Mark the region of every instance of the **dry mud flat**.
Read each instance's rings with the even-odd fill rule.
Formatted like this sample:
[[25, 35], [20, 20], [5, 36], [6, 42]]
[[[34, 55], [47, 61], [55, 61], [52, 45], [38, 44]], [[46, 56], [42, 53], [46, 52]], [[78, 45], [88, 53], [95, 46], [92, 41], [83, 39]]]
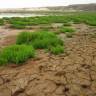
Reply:
[[[65, 43], [66, 51], [67, 52], [59, 56], [54, 56], [43, 52], [42, 50], [38, 52], [38, 60], [30, 60], [25, 64], [22, 66], [14, 68], [8, 67], [1, 67], [0, 70], [0, 96], [96, 96], [96, 36], [94, 36], [94, 34], [96, 35], [96, 28], [93, 28], [83, 24], [78, 24], [80, 25], [74, 25], [78, 32], [76, 32], [74, 36], [71, 38], [66, 38]], [[62, 39], [64, 39], [62, 35]]]

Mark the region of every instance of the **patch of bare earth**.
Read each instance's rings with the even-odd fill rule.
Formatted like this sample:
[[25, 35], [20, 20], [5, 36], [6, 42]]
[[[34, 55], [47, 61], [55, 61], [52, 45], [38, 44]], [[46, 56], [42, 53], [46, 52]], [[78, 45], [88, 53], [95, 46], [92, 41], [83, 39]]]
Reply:
[[[72, 38], [67, 38], [65, 39], [65, 43], [66, 53], [63, 54], [59, 56], [54, 56], [47, 53], [44, 53], [44, 51], [38, 51], [38, 59], [36, 60], [30, 60], [27, 62], [22, 66], [14, 68], [8, 67], [0, 67], [0, 96], [96, 96], [96, 37], [95, 39], [93, 35], [96, 33], [96, 28], [92, 28], [83, 24], [78, 24], [80, 25], [76, 25], [72, 26], [74, 27], [78, 30]], [[62, 39], [64, 39], [62, 35]]]

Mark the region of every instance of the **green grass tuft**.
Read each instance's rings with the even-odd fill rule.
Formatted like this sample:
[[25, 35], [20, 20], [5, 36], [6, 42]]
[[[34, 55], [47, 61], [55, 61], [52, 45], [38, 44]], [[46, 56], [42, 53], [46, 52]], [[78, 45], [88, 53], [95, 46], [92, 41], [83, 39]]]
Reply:
[[21, 32], [17, 37], [16, 43], [19, 44], [27, 44], [31, 41], [33, 37], [32, 38], [32, 33], [30, 32]]
[[51, 53], [57, 55], [63, 53], [64, 53], [64, 46], [58, 45], [56, 46], [50, 47], [49, 49]]
[[55, 33], [46, 31], [42, 31], [40, 32], [33, 32], [35, 33], [29, 32], [23, 32], [18, 35], [17, 40], [17, 44], [25, 44], [34, 45], [32, 46], [36, 49], [50, 49], [48, 48], [53, 47], [57, 46], [55, 47], [59, 46], [63, 46], [64, 45], [63, 42]]
[[61, 27], [60, 32], [61, 33], [72, 33], [76, 31], [72, 28], [68, 27]]
[[71, 26], [71, 23], [69, 22], [67, 22], [62, 25], [64, 26]]
[[5, 65], [9, 63], [14, 63], [18, 65], [23, 63], [24, 62], [29, 58], [31, 58], [35, 56], [35, 51], [33, 47], [32, 46], [24, 45], [10, 45], [12, 46], [5, 47], [0, 53], [0, 65]]
[[2, 19], [0, 19], [0, 26], [4, 25], [4, 20]]

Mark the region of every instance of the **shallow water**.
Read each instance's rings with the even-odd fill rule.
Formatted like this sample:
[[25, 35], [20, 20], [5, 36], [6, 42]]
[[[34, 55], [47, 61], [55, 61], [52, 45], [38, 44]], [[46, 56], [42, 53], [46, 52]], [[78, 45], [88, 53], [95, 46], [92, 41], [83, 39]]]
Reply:
[[0, 13], [0, 18], [7, 17], [29, 17], [42, 16], [46, 16], [44, 14], [40, 14], [28, 13]]

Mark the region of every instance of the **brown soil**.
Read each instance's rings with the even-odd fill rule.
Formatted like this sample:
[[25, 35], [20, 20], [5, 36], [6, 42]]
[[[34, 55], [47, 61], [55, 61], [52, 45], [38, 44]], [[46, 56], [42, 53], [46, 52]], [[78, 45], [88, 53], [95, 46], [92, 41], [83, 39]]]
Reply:
[[[55, 56], [47, 53], [43, 53], [45, 52], [41, 50], [38, 51], [38, 58], [34, 60], [30, 60], [26, 62], [23, 66], [17, 67], [11, 66], [4, 67], [0, 67], [0, 96], [96, 96], [96, 37], [94, 37], [94, 34], [96, 34], [96, 28], [87, 26], [88, 25], [81, 24], [80, 24], [72, 26], [74, 27], [78, 30], [77, 31], [72, 38], [65, 38], [65, 43], [66, 53], [63, 54], [59, 56]], [[11, 44], [15, 42], [14, 37], [12, 38], [1, 39], [0, 41], [3, 41], [0, 43], [2, 46], [2, 43], [6, 45]], [[9, 32], [6, 28], [3, 32], [0, 28], [0, 35], [1, 37], [6, 35], [9, 36], [11, 35], [7, 35], [12, 33], [12, 31], [9, 30]], [[64, 39], [64, 35], [60, 35], [62, 39]], [[20, 32], [17, 30], [15, 31], [13, 31], [14, 32]], [[5, 35], [1, 35], [4, 34], [6, 34]]]

